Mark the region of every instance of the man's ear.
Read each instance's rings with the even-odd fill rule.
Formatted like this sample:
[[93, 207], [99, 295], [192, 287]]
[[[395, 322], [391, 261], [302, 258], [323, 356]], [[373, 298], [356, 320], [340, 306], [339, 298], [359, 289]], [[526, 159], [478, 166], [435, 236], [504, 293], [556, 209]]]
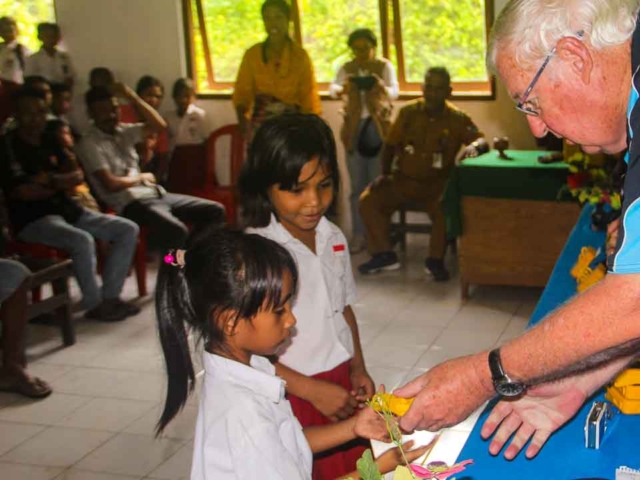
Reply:
[[562, 60], [569, 65], [574, 74], [578, 76], [585, 85], [589, 85], [591, 81], [591, 76], [593, 72], [594, 62], [591, 53], [584, 42], [577, 38], [573, 37], [563, 37], [558, 43], [556, 49], [556, 55]]

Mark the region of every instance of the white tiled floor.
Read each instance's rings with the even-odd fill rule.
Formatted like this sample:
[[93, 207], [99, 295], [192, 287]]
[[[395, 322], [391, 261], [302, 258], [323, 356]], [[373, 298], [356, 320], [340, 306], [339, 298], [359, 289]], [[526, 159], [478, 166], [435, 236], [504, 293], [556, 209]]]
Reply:
[[[54, 392], [47, 400], [33, 402], [11, 394], [0, 394], [0, 479], [5, 480], [81, 480], [188, 479], [197, 399], [193, 399], [160, 439], [155, 439], [153, 431], [164, 397], [165, 382], [160, 349], [156, 337], [152, 298], [137, 299], [143, 310], [141, 314], [120, 324], [103, 324], [77, 319], [78, 344], [62, 349], [58, 329], [45, 326], [30, 325], [28, 354], [30, 370], [53, 384]], [[454, 258], [447, 258], [455, 277], [446, 284], [433, 283], [423, 272], [424, 236], [411, 236], [403, 270], [369, 277], [357, 277], [360, 299], [355, 307], [367, 363], [375, 381], [393, 389], [443, 360], [493, 346], [518, 335], [524, 328], [541, 292], [538, 288], [479, 287], [474, 290], [470, 301], [461, 303]], [[134, 297], [136, 292], [134, 281], [129, 277], [124, 297]], [[354, 267], [365, 259], [364, 254], [352, 258]], [[150, 289], [156, 279], [152, 273]]]

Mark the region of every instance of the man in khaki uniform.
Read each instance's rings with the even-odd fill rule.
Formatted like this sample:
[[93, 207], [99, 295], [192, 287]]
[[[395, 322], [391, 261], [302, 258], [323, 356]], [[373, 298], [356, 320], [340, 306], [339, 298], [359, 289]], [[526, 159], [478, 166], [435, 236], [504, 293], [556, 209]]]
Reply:
[[[444, 67], [433, 67], [426, 72], [423, 88], [423, 98], [409, 103], [401, 109], [386, 139], [382, 159], [382, 174], [365, 190], [360, 198], [360, 212], [365, 226], [367, 247], [373, 258], [359, 267], [361, 273], [366, 274], [384, 270], [394, 270], [401, 267], [390, 241], [390, 217], [406, 201], [422, 203], [432, 222], [432, 230], [428, 256], [424, 267], [439, 281], [446, 281], [450, 277], [442, 262], [446, 251], [446, 228], [444, 215], [441, 209], [440, 200], [462, 144], [469, 145], [463, 154], [468, 157], [488, 150], [488, 146], [475, 124], [467, 115], [447, 101], [451, 94], [450, 75]], [[392, 172], [393, 158], [397, 159]]]

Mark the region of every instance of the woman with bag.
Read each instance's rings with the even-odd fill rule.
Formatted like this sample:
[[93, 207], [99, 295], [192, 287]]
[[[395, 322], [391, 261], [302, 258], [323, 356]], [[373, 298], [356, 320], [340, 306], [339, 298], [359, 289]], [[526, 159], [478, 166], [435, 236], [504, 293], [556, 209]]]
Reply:
[[377, 38], [371, 29], [357, 29], [349, 35], [347, 43], [353, 54], [353, 59], [341, 66], [329, 90], [334, 98], [342, 97], [345, 102], [343, 113], [344, 119], [340, 136], [346, 150], [347, 163], [351, 181], [351, 193], [350, 197], [352, 225], [351, 253], [357, 253], [364, 249], [364, 229], [358, 208], [359, 197], [366, 187], [370, 183], [379, 175], [381, 166], [379, 156], [386, 133], [390, 125], [392, 109], [391, 101], [398, 97], [399, 89], [395, 70], [391, 62], [383, 58], [376, 58]]

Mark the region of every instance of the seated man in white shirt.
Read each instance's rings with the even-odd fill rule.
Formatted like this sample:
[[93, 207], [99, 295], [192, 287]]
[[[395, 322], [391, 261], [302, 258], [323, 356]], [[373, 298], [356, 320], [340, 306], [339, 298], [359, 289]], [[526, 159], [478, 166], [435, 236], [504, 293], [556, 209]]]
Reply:
[[38, 32], [38, 38], [42, 43], [42, 48], [27, 59], [25, 66], [25, 75], [39, 75], [45, 78], [49, 83], [64, 83], [72, 86], [74, 82], [75, 72], [69, 53], [58, 50], [57, 46], [61, 40], [61, 34], [60, 27], [54, 23], [40, 23], [37, 28]]
[[166, 123], [156, 110], [143, 101], [131, 88], [121, 84], [113, 84], [112, 90], [133, 104], [142, 115], [144, 123], [121, 125], [117, 100], [110, 90], [98, 87], [90, 89], [85, 96], [87, 108], [93, 124], [80, 144], [81, 158], [90, 181], [99, 199], [122, 216], [150, 229], [149, 241], [151, 246], [164, 252], [172, 248], [183, 248], [189, 232], [185, 222], [197, 229], [213, 224], [223, 224], [225, 217], [224, 207], [216, 202], [185, 195], [169, 193], [157, 183], [155, 176], [151, 173], [141, 171], [135, 145], [148, 135], [158, 132], [167, 127]]
[[205, 119], [205, 111], [194, 104], [195, 98], [195, 88], [192, 80], [187, 78], [180, 78], [174, 83], [172, 91], [172, 97], [176, 106], [176, 110], [167, 113], [165, 117], [168, 124], [170, 146], [172, 151], [176, 146], [201, 144], [206, 140], [210, 132]]
[[28, 48], [18, 42], [17, 38], [18, 34], [17, 22], [12, 17], [5, 17], [0, 18], [0, 35], [4, 41], [0, 46], [0, 80], [4, 83], [10, 82], [11, 84], [20, 85], [24, 82], [24, 72], [26, 59], [33, 53]]

